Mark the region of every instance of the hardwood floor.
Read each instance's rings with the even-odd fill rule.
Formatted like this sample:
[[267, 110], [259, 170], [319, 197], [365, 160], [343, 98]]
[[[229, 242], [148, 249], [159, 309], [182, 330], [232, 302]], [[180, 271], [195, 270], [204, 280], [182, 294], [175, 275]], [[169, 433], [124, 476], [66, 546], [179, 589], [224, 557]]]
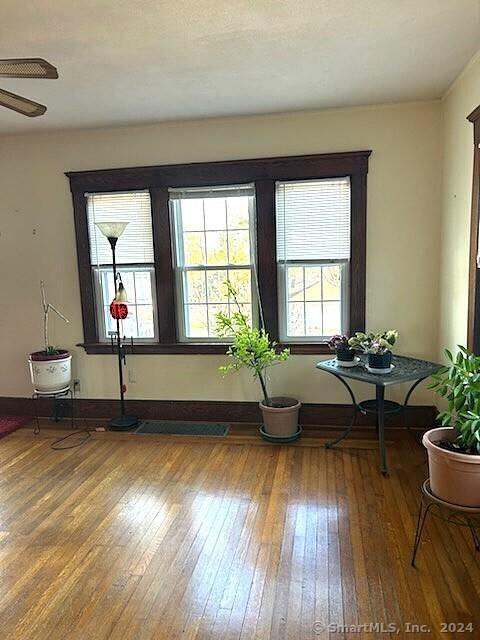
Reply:
[[[232, 639], [397, 638], [480, 637], [480, 557], [475, 557], [468, 532], [432, 519], [427, 525], [415, 570], [409, 564], [421, 483], [426, 475], [423, 452], [403, 431], [391, 430], [388, 434], [390, 477], [384, 478], [378, 473], [376, 444], [369, 431], [359, 432], [340, 449], [327, 451], [312, 429], [298, 445], [274, 446], [264, 443], [244, 428], [225, 438], [207, 439], [96, 433], [83, 447], [60, 452], [49, 449], [55, 431], [45, 431], [37, 438], [26, 428], [0, 440], [0, 640], [115, 640]], [[441, 633], [441, 623], [473, 623], [474, 633]], [[362, 625], [384, 623], [385, 629], [344, 630], [322, 629], [322, 625]], [[425, 625], [428, 630], [407, 633], [406, 625]]]

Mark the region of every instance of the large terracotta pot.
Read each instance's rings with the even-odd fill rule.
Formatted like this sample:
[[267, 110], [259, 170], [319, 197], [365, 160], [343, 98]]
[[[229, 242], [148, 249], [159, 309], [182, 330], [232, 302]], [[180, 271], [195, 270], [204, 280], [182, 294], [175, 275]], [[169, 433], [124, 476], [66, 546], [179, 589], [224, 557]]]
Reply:
[[432, 493], [439, 498], [445, 501], [456, 505], [468, 507], [480, 507], [480, 455], [472, 455], [454, 452], [439, 447], [434, 443], [443, 440], [455, 441], [458, 433], [451, 427], [431, 429], [423, 435], [423, 443], [427, 450], [428, 454], [430, 485]]
[[264, 427], [266, 433], [274, 436], [287, 437], [294, 436], [298, 431], [298, 417], [301, 404], [296, 399], [281, 397], [275, 397], [270, 399], [272, 406], [268, 406], [260, 401], [260, 407], [263, 415]]
[[32, 384], [35, 390], [44, 393], [54, 393], [60, 391], [69, 387], [71, 382], [71, 363], [72, 357], [69, 351], [59, 349], [56, 355], [46, 355], [44, 351], [31, 353], [29, 357], [29, 364]]

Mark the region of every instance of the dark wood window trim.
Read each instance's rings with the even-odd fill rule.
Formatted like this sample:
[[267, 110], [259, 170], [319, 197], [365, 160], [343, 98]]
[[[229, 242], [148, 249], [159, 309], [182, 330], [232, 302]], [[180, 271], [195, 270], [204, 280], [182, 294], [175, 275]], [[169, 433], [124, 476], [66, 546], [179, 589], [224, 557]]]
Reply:
[[478, 354], [480, 354], [480, 270], [477, 264], [477, 258], [479, 250], [478, 243], [478, 239], [480, 219], [480, 105], [466, 118], [473, 123], [474, 161], [472, 191], [470, 238], [469, 294], [468, 311], [468, 327], [467, 340], [468, 348]]
[[[275, 238], [275, 181], [314, 179], [349, 176], [351, 180], [352, 217], [351, 227], [350, 298], [349, 316], [350, 332], [365, 329], [366, 261], [366, 187], [370, 150], [353, 152], [215, 162], [99, 170], [65, 173], [69, 178], [73, 201], [84, 336], [82, 345], [89, 354], [111, 353], [110, 345], [98, 341], [98, 330], [95, 309], [95, 299], [89, 249], [86, 193], [112, 191], [149, 190], [151, 195], [159, 328], [159, 339], [158, 343], [136, 344], [133, 352], [139, 354], [215, 354], [224, 353], [226, 345], [181, 343], [177, 340], [174, 274], [172, 264], [168, 198], [168, 187], [189, 187], [249, 183], [254, 182], [256, 189], [258, 264], [258, 278], [267, 329], [272, 339], [278, 339], [277, 273]], [[294, 344], [288, 345], [293, 353], [313, 354], [329, 353], [326, 344]]]

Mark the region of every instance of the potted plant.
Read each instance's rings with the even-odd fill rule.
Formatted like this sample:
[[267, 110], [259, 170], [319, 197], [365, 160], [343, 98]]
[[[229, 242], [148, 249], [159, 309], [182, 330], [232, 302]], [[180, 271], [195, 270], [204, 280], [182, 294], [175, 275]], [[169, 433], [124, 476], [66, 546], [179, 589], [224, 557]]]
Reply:
[[349, 344], [347, 335], [335, 335], [329, 340], [328, 344], [329, 348], [336, 353], [337, 364], [341, 366], [351, 367], [357, 364], [358, 360], [355, 356], [355, 351]]
[[69, 387], [71, 380], [71, 363], [72, 357], [69, 351], [62, 349], [58, 349], [50, 345], [48, 334], [48, 320], [49, 312], [52, 311], [68, 324], [69, 320], [51, 304], [46, 302], [44, 283], [41, 281], [40, 286], [42, 298], [43, 316], [44, 350], [29, 353], [29, 364], [32, 383], [36, 391], [47, 393], [54, 393], [60, 391]]
[[423, 437], [423, 443], [428, 453], [430, 484], [432, 492], [442, 500], [460, 506], [480, 508], [480, 357], [470, 353], [464, 346], [460, 346], [455, 358], [449, 350], [445, 351], [449, 366], [443, 367], [432, 376], [433, 380], [430, 388], [435, 390], [437, 394], [447, 400], [447, 408], [437, 416], [443, 427], [428, 430]]
[[289, 349], [278, 351], [276, 343], [270, 340], [264, 328], [253, 328], [238, 301], [237, 293], [231, 283], [227, 281], [226, 286], [230, 299], [234, 302], [236, 309], [230, 316], [221, 312], [217, 314], [217, 331], [220, 336], [232, 338], [232, 343], [227, 350], [227, 354], [233, 361], [227, 365], [220, 367], [220, 371], [224, 374], [246, 367], [252, 371], [254, 378], [258, 380], [263, 394], [263, 399], [259, 404], [262, 412], [264, 424], [260, 429], [262, 436], [271, 441], [282, 442], [295, 440], [300, 434], [301, 430], [298, 424], [298, 415], [301, 404], [298, 400], [286, 397], [270, 397], [267, 388], [266, 370], [273, 365], [286, 361], [289, 355]]
[[392, 348], [398, 337], [398, 333], [395, 329], [377, 333], [367, 333], [357, 332], [354, 336], [349, 339], [349, 345], [354, 348], [359, 348], [368, 355], [368, 369], [373, 373], [383, 374], [388, 373], [392, 370]]

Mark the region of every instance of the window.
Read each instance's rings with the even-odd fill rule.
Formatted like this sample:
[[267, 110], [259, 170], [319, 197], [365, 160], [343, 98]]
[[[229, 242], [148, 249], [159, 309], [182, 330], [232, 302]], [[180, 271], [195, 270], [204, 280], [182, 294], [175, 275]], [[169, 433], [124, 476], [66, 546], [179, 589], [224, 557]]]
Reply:
[[115, 220], [129, 222], [117, 244], [116, 251], [117, 267], [128, 295], [128, 317], [123, 322], [122, 330], [125, 336], [144, 341], [156, 340], [154, 281], [155, 277], [150, 197], [148, 190], [139, 192], [123, 192], [87, 194], [87, 206], [91, 264], [95, 288], [97, 317], [100, 341], [107, 341], [116, 329], [116, 323], [110, 315], [109, 306], [115, 295], [112, 268], [112, 252], [107, 240], [94, 223]]
[[88, 353], [110, 353], [109, 333], [113, 330], [108, 308], [114, 292], [110, 274], [111, 253], [109, 243], [95, 227], [95, 221], [129, 220], [129, 225], [117, 244], [118, 266], [128, 294], [130, 315], [123, 325], [125, 337], [133, 336], [135, 354], [223, 354], [226, 340], [216, 335], [216, 313], [233, 311], [224, 284], [228, 278], [239, 292], [240, 302], [254, 324], [264, 326], [271, 339], [290, 347], [292, 353], [329, 353], [326, 340], [332, 333], [361, 331], [365, 329], [366, 255], [366, 187], [370, 150], [342, 153], [75, 172], [68, 174], [73, 200], [83, 324], [83, 346]]
[[350, 178], [342, 178], [304, 181], [276, 182], [276, 223], [280, 337], [282, 341], [324, 341], [333, 335], [348, 332], [348, 278], [350, 255]]
[[218, 340], [216, 329], [216, 314], [221, 311], [229, 315], [234, 307], [226, 292], [225, 281], [229, 279], [237, 292], [242, 309], [253, 322], [253, 292], [254, 238], [252, 234], [254, 214], [254, 185], [197, 189], [170, 190], [170, 202], [174, 234], [177, 295], [177, 318], [180, 341]]

